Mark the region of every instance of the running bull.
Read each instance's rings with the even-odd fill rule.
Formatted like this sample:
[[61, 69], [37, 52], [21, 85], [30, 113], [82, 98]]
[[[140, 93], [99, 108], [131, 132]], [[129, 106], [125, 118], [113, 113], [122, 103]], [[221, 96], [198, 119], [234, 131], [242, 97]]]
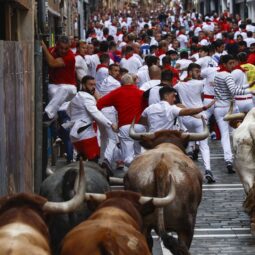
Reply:
[[244, 188], [246, 195], [247, 195], [243, 205], [246, 212], [250, 215], [251, 219], [251, 231], [254, 236], [255, 234], [255, 172], [255, 108], [252, 108], [246, 115], [243, 113], [233, 113], [233, 104], [232, 102], [229, 112], [225, 117], [224, 120], [229, 121], [236, 124], [237, 129], [233, 130], [233, 144], [234, 162], [234, 166], [239, 176]]
[[[45, 197], [49, 200], [58, 202], [62, 201], [66, 201], [73, 197], [75, 188], [75, 179], [77, 174], [78, 168], [78, 162], [77, 162], [64, 166], [56, 171], [56, 172], [47, 178], [41, 185], [40, 194]], [[88, 206], [85, 202], [76, 209], [74, 213], [57, 215], [53, 218], [49, 224], [49, 228], [51, 237], [52, 247], [55, 254], [59, 254], [59, 250], [60, 244], [65, 235], [74, 227], [86, 219], [91, 215], [93, 208]], [[97, 193], [104, 193], [111, 190], [104, 171], [99, 165], [93, 162], [87, 161], [84, 164], [86, 171], [86, 177], [85, 175], [87, 191]]]
[[[153, 228], [162, 239], [164, 244], [174, 255], [180, 254], [184, 255], [189, 254], [189, 250], [193, 237], [197, 211], [199, 205], [202, 197], [202, 174], [196, 165], [185, 153], [185, 149], [189, 141], [197, 141], [202, 140], [208, 137], [209, 133], [203, 118], [204, 131], [201, 133], [183, 133], [178, 131], [168, 130], [159, 131], [154, 133], [136, 133], [132, 124], [130, 131], [130, 137], [140, 141], [141, 145], [148, 150], [134, 159], [124, 179], [124, 184], [126, 189], [138, 192], [145, 196], [165, 196], [168, 192], [172, 185], [175, 185], [176, 193], [174, 200], [165, 207], [157, 209], [154, 213], [144, 218], [145, 231], [147, 235], [147, 241], [152, 250], [153, 240], [150, 233]], [[166, 231], [177, 232], [178, 239], [168, 235]]]
[[26, 255], [28, 254], [33, 255], [50, 255], [51, 253], [48, 227], [46, 221], [51, 214], [60, 213], [67, 213], [73, 211], [82, 203], [84, 198], [85, 182], [83, 177], [84, 173], [80, 169], [80, 174], [78, 190], [75, 196], [70, 200], [66, 202], [50, 202], [41, 196], [33, 194], [23, 193], [4, 196], [0, 200], [0, 255]]
[[69, 232], [63, 241], [61, 255], [74, 255], [87, 254], [91, 255], [104, 254], [133, 255], [149, 255], [151, 254], [144, 236], [142, 233], [143, 225], [142, 216], [152, 212], [157, 207], [161, 207], [171, 203], [175, 196], [175, 186], [172, 184], [167, 196], [163, 198], [144, 197], [137, 193], [130, 191], [115, 191], [104, 194], [94, 194], [90, 193], [85, 195], [85, 200], [90, 200], [99, 205], [95, 212], [89, 217], [89, 219], [79, 225]]

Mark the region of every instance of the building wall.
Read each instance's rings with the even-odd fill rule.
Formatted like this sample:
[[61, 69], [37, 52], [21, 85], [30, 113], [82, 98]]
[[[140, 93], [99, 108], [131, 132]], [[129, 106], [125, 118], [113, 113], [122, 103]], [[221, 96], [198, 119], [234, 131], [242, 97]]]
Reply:
[[1, 21], [1, 25], [6, 29], [1, 35], [0, 42], [0, 109], [1, 114], [0, 121], [0, 195], [4, 195], [14, 188], [18, 192], [24, 191], [31, 192], [34, 190], [34, 154], [35, 150], [34, 123], [34, 104], [34, 30], [34, 8], [35, 4], [34, 0], [24, 0], [20, 1], [5, 2], [0, 4], [0, 8], [5, 8], [4, 17]]

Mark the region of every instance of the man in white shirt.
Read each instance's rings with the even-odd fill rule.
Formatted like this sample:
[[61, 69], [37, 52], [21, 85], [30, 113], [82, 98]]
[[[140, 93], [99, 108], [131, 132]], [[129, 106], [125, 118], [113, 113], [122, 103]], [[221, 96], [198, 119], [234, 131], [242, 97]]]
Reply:
[[120, 61], [120, 67], [123, 68], [127, 69], [129, 72], [130, 73], [137, 74], [140, 67], [142, 67], [142, 65], [140, 61], [138, 59], [134, 54], [134, 52], [133, 47], [127, 45], [125, 53], [125, 57]]
[[159, 59], [155, 56], [149, 55], [145, 57], [145, 62], [146, 64], [141, 67], [138, 71], [137, 75], [138, 77], [138, 81], [137, 83], [138, 87], [141, 87], [143, 83], [144, 83], [150, 80], [149, 71], [149, 67], [151, 67], [153, 65], [159, 65]]
[[149, 68], [149, 72], [150, 80], [144, 83], [143, 84], [140, 88], [141, 90], [146, 91], [149, 89], [150, 89], [160, 84], [161, 70], [158, 66], [154, 65]]
[[251, 44], [255, 43], [255, 38], [253, 36], [253, 32], [249, 31], [247, 31], [247, 38], [243, 40], [247, 43], [247, 47], [249, 48]]
[[186, 32], [185, 27], [180, 27], [180, 29], [177, 35], [177, 37], [176, 37], [180, 44], [180, 49], [184, 49], [187, 48], [188, 38], [186, 35]]
[[[199, 107], [203, 107], [202, 96], [204, 85], [204, 81], [200, 79], [201, 73], [201, 67], [195, 63], [191, 63], [188, 68], [188, 77], [182, 82], [177, 83], [174, 88], [178, 91], [181, 101], [184, 106], [188, 108]], [[204, 141], [199, 141], [200, 149], [205, 169], [206, 177], [209, 183], [215, 182], [211, 171], [210, 158], [210, 152], [207, 139], [203, 140]], [[199, 119], [187, 116], [188, 117], [183, 117], [183, 123], [189, 132], [196, 132], [198, 133], [203, 131], [203, 125]]]
[[[176, 91], [174, 88], [167, 86], [161, 88], [159, 92], [161, 101], [159, 103], [153, 104], [146, 108], [142, 114], [141, 118], [140, 123], [147, 123], [149, 128], [149, 132], [153, 132], [166, 129], [170, 130], [174, 129], [175, 119], [179, 116], [188, 116], [198, 114], [210, 108], [214, 103], [214, 101], [208, 105], [199, 107], [191, 108], [181, 108], [175, 105], [174, 104], [176, 100]], [[205, 177], [209, 183], [214, 183], [215, 181], [212, 174], [210, 170], [205, 170]], [[201, 120], [197, 119], [190, 117], [190, 119], [194, 119], [198, 121], [197, 122], [202, 124]]]
[[[100, 157], [103, 161], [103, 163], [107, 168], [112, 169], [114, 163], [114, 159], [119, 157], [114, 153], [118, 154], [120, 153], [117, 145], [118, 141], [118, 137], [116, 133], [110, 128], [103, 125], [99, 125], [100, 130], [101, 150], [101, 155]], [[120, 87], [121, 85], [119, 81], [120, 77], [120, 68], [118, 64], [113, 64], [109, 66], [109, 74], [103, 81], [97, 91], [101, 97], [105, 96], [112, 91]], [[113, 106], [111, 107], [106, 107], [101, 110], [105, 117], [111, 121], [111, 122], [117, 126], [117, 114], [116, 110]]]
[[179, 70], [180, 70], [180, 80], [182, 80], [186, 78], [187, 76], [187, 69], [190, 63], [191, 65], [192, 61], [193, 60], [188, 59], [189, 57], [189, 55], [187, 51], [182, 51], [180, 54], [180, 59], [176, 61], [176, 65], [175, 68]]
[[81, 41], [78, 43], [77, 52], [75, 58], [75, 66], [76, 76], [79, 82], [80, 83], [83, 77], [88, 74], [88, 67], [86, 63], [85, 56], [87, 54], [87, 50], [88, 48], [86, 42]]
[[174, 130], [174, 125], [175, 119], [179, 116], [185, 116], [198, 114], [211, 106], [212, 104], [205, 106], [197, 108], [188, 108], [178, 107], [178, 105], [175, 105], [176, 101], [176, 96], [177, 92], [174, 88], [167, 86], [160, 88], [159, 92], [161, 101], [157, 103], [151, 105], [144, 110], [142, 114], [141, 123], [147, 123], [148, 129], [149, 127], [149, 132], [153, 132], [161, 130]]
[[96, 122], [113, 129], [115, 131], [117, 130], [116, 126], [109, 120], [97, 109], [96, 104], [96, 100], [94, 96], [96, 83], [95, 79], [91, 76], [86, 76], [81, 80], [83, 87], [83, 91], [78, 92], [74, 98], [71, 101], [68, 107], [67, 112], [71, 119], [69, 125], [71, 129], [70, 134], [70, 138], [77, 152], [89, 160], [97, 162], [100, 154], [100, 151], [97, 140], [97, 135], [93, 126], [93, 122], [96, 121]]
[[98, 91], [98, 89], [101, 85], [101, 84], [105, 78], [109, 75], [109, 66], [110, 58], [108, 54], [103, 54], [99, 56], [100, 62], [101, 63], [97, 66], [96, 71], [96, 77], [95, 75], [96, 83], [96, 88]]

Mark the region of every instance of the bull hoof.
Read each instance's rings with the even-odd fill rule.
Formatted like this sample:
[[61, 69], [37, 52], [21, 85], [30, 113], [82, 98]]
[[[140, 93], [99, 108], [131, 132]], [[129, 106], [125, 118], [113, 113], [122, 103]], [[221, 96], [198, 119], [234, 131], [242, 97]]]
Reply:
[[251, 223], [251, 233], [254, 237], [255, 235], [255, 223]]

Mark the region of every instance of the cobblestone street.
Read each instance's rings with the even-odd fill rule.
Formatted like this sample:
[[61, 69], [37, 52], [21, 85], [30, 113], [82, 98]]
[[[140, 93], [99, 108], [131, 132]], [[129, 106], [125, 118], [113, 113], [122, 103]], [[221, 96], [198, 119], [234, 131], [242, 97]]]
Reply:
[[[211, 149], [211, 159], [212, 169], [216, 178], [217, 183], [213, 185], [203, 184], [203, 198], [198, 211], [195, 233], [190, 251], [192, 255], [230, 255], [237, 254], [248, 255], [255, 254], [255, 238], [250, 235], [249, 218], [243, 210], [242, 205], [245, 195], [237, 174], [231, 175], [227, 174], [225, 166], [221, 147], [219, 141], [213, 141], [210, 147]], [[172, 254], [167, 250], [165, 250], [157, 240], [156, 235], [154, 241], [155, 242], [153, 255], [165, 255]], [[202, 170], [201, 162], [202, 164], [201, 157], [199, 157], [199, 165]]]

